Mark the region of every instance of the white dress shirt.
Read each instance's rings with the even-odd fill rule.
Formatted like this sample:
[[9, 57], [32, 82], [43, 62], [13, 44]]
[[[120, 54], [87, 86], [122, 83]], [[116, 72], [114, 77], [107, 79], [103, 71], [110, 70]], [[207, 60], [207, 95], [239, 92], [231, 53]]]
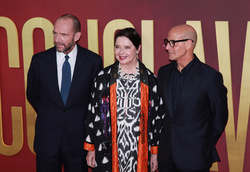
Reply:
[[60, 92], [61, 90], [62, 74], [62, 67], [65, 60], [65, 56], [68, 55], [69, 57], [69, 59], [68, 59], [71, 69], [71, 81], [72, 81], [74, 70], [76, 60], [77, 52], [77, 43], [74, 48], [69, 54], [65, 54], [62, 52], [58, 52], [58, 51], [56, 52], [57, 68], [58, 84]]

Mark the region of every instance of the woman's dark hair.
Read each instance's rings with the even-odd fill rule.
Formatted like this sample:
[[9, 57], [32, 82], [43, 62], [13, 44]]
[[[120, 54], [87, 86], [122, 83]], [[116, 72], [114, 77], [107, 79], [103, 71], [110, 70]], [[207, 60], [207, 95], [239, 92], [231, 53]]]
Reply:
[[124, 29], [118, 30], [118, 31], [115, 35], [114, 42], [116, 42], [116, 40], [118, 37], [122, 37], [123, 36], [128, 38], [133, 44], [136, 48], [137, 50], [140, 44], [141, 46], [141, 38], [137, 31], [133, 28], [126, 28]]

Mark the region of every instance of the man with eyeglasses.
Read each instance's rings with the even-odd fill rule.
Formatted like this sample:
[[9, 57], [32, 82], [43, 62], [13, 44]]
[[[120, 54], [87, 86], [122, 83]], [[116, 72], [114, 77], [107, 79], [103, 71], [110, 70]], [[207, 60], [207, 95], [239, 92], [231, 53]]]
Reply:
[[159, 163], [159, 172], [208, 172], [213, 162], [220, 161], [215, 145], [223, 132], [227, 122], [228, 117], [227, 98], [227, 90], [223, 83], [223, 78], [221, 73], [201, 62], [193, 52], [197, 41], [197, 35], [195, 29], [189, 25], [181, 25], [173, 27], [169, 32], [167, 39], [164, 39], [164, 46], [169, 56], [170, 64], [161, 67], [158, 72], [158, 77], [160, 84], [163, 97], [172, 119], [164, 121], [164, 128], [160, 140], [158, 159]]

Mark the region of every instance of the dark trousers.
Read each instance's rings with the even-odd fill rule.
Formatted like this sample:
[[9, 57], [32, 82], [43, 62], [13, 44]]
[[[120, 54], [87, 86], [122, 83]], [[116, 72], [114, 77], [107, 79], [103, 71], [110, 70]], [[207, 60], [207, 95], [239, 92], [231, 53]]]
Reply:
[[172, 151], [169, 152], [172, 152], [168, 154], [170, 155], [166, 156], [166, 161], [163, 163], [159, 162], [158, 165], [158, 172], [209, 172], [210, 168], [198, 170], [189, 170], [179, 169], [176, 165], [173, 159]]
[[42, 156], [38, 154], [37, 153], [36, 160], [36, 164], [37, 172], [61, 172], [62, 170], [62, 168], [64, 168], [64, 172], [88, 172], [88, 168], [86, 162], [86, 150], [83, 155], [79, 157], [73, 156], [72, 157], [72, 153], [69, 150], [67, 141], [65, 137], [62, 139], [62, 143], [59, 152], [55, 156], [51, 157]]
[[179, 169], [174, 165], [176, 164], [169, 165], [171, 164], [159, 163], [159, 165], [158, 172], [209, 172], [209, 167], [208, 169], [196, 170], [185, 170]]

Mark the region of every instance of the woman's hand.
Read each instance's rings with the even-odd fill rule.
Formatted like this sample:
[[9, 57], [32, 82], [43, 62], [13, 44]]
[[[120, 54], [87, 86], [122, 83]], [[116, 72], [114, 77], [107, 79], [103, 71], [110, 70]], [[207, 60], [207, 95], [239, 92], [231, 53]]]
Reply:
[[93, 168], [96, 166], [95, 155], [95, 151], [88, 151], [88, 153], [86, 157], [87, 165]]
[[151, 172], [155, 172], [158, 168], [158, 165], [157, 154], [151, 154], [151, 158], [150, 162]]

